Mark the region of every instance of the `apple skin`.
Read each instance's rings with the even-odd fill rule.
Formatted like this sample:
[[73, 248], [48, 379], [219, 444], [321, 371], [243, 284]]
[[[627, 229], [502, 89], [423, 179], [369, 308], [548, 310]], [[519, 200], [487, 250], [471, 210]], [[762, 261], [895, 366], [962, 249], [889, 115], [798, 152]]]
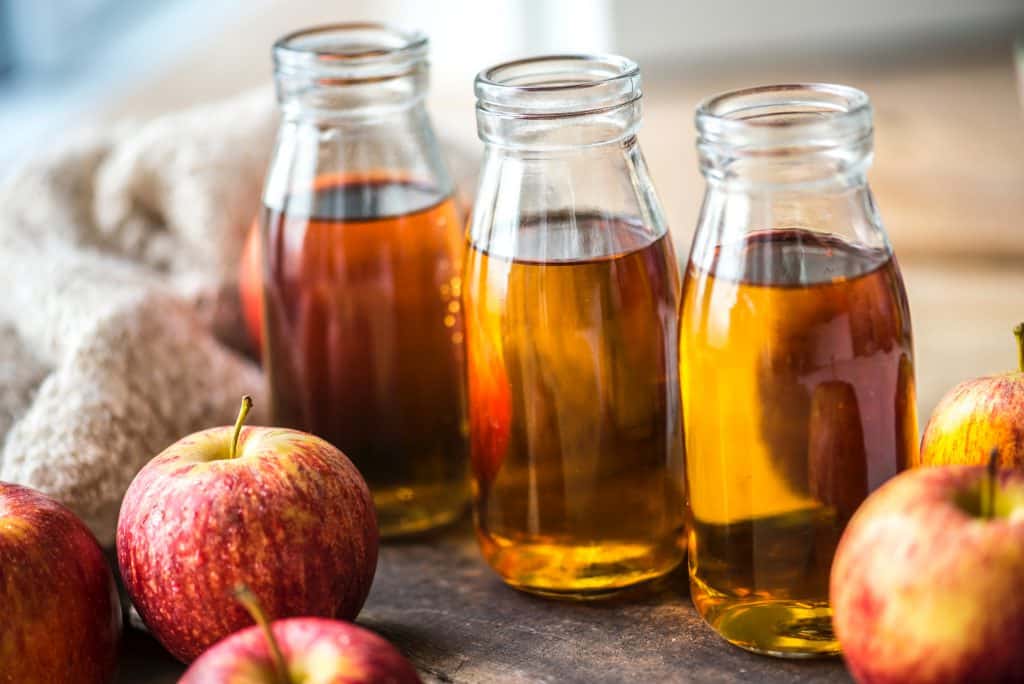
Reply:
[[[297, 681], [314, 681], [320, 684], [419, 684], [421, 680], [412, 666], [393, 645], [374, 633], [349, 623], [319, 618], [291, 618], [273, 622], [271, 628], [290, 675]], [[218, 684], [229, 682], [240, 684], [277, 684], [272, 656], [263, 629], [254, 625], [230, 636], [214, 645], [195, 661], [178, 684]]]
[[142, 619], [165, 648], [181, 661], [190, 662], [211, 645], [253, 621], [234, 597], [234, 588], [245, 584], [257, 598], [270, 619], [304, 615], [348, 619], [356, 617], [369, 591], [375, 571], [378, 551], [378, 531], [374, 506], [366, 483], [344, 454], [324, 440], [299, 431], [246, 426], [240, 433], [236, 459], [228, 458], [233, 428], [219, 427], [196, 433], [170, 446], [141, 470], [126, 492], [118, 520], [117, 551], [123, 582]]
[[1000, 467], [1024, 470], [1024, 373], [1016, 372], [970, 380], [959, 384], [943, 397], [933, 413], [923, 435], [919, 459], [911, 465], [934, 465], [957, 464], [971, 465], [987, 463], [991, 450], [998, 447]]
[[0, 482], [0, 681], [22, 684], [90, 684], [110, 681], [115, 671], [122, 629], [122, 613], [113, 575], [95, 538], [86, 526], [68, 509], [37, 491], [16, 485]]
[[260, 224], [258, 218], [253, 221], [245, 241], [239, 266], [238, 279], [239, 290], [243, 319], [250, 339], [257, 353], [261, 353], [263, 332], [262, 293], [262, 273], [263, 269]]
[[1012, 500], [1011, 512], [987, 520], [968, 513], [956, 502], [972, 491], [977, 492], [987, 476], [985, 467], [948, 466], [905, 471], [874, 492], [857, 511], [843, 534], [833, 561], [830, 587], [834, 627], [850, 671], [858, 682], [877, 684], [974, 683], [1024, 681], [1024, 593], [1020, 588], [1024, 575], [1024, 473], [1004, 470], [998, 474], [999, 490]]

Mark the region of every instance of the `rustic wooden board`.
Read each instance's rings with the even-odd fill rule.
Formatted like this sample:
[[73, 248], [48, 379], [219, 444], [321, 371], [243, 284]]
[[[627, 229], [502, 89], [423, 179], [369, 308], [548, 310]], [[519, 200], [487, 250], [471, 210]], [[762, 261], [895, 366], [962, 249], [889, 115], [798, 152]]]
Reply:
[[[358, 622], [390, 639], [413, 661], [426, 682], [703, 682], [849, 682], [849, 678], [839, 660], [786, 661], [753, 655], [726, 644], [701, 621], [690, 603], [685, 572], [681, 570], [652, 587], [600, 603], [566, 603], [532, 597], [504, 586], [480, 559], [468, 522], [454, 528], [431, 537], [383, 546], [374, 587]], [[120, 682], [128, 684], [173, 683], [183, 670], [147, 636], [134, 631], [128, 638]]]

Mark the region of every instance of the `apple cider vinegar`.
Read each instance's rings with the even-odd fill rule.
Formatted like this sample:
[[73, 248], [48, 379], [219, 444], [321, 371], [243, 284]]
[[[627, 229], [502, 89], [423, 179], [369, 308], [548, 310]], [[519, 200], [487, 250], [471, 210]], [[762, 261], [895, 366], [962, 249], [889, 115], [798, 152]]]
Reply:
[[680, 278], [670, 236], [638, 142], [641, 96], [639, 67], [631, 60], [613, 55], [557, 55], [507, 62], [482, 71], [475, 80], [478, 132], [486, 147], [469, 233], [463, 276], [474, 515], [479, 544], [485, 559], [506, 584], [549, 597], [580, 599], [603, 597], [665, 574], [682, 563], [685, 513], [677, 332]]
[[265, 365], [272, 389], [273, 415], [279, 425], [307, 430], [333, 443], [351, 459], [371, 487], [383, 535], [421, 531], [454, 518], [468, 498], [461, 313], [459, 271], [463, 244], [454, 200], [425, 185], [383, 177], [364, 182], [323, 178], [307, 197], [288, 197], [285, 210], [265, 209]]
[[757, 653], [794, 658], [839, 654], [828, 595], [832, 558], [845, 526], [867, 495], [916, 459], [918, 433], [910, 317], [902, 279], [867, 183], [873, 133], [870, 100], [861, 90], [825, 83], [758, 86], [710, 97], [697, 108], [697, 147], [707, 188], [685, 278], [679, 325], [680, 369], [690, 525], [688, 535], [690, 592], [699, 613], [727, 641]]
[[470, 498], [460, 273], [464, 246], [463, 221], [454, 201], [455, 190], [424, 104], [428, 79], [428, 39], [424, 34], [370, 21], [320, 26], [288, 34], [274, 44], [275, 82], [282, 118], [264, 187], [261, 241], [263, 260], [263, 356], [275, 424], [309, 431], [333, 443], [353, 461], [371, 489], [382, 537], [415, 534], [448, 523], [464, 512]]
[[[527, 253], [540, 245], [572, 245], [585, 251], [563, 256], [548, 250], [544, 259], [496, 257], [477, 247], [470, 248], [465, 274], [470, 413], [478, 538], [485, 558], [507, 583], [536, 593], [573, 597], [601, 595], [665, 573], [680, 562], [685, 520], [674, 336], [680, 282], [668, 234], [653, 238], [642, 228], [625, 221], [592, 216], [548, 217], [546, 225], [520, 225], [519, 245]], [[555, 225], [572, 225], [590, 239], [580, 243], [563, 239]]]
[[688, 493], [692, 516], [689, 543], [693, 599], [701, 615], [728, 640], [760, 651], [783, 653], [796, 646], [806, 654], [837, 652], [827, 594], [832, 557], [846, 522], [868, 493], [906, 466], [916, 452], [916, 425], [909, 318], [899, 275], [887, 251], [857, 247], [833, 236], [795, 229], [751, 233], [731, 255], [720, 248], [708, 272], [692, 264], [687, 271], [680, 329], [681, 367], [686, 436]]

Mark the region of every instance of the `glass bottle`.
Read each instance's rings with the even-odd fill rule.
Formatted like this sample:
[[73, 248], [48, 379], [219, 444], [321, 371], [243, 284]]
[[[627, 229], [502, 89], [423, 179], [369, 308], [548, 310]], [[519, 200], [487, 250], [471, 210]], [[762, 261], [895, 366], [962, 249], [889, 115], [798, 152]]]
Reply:
[[699, 161], [708, 186], [684, 282], [680, 326], [680, 353], [690, 526], [688, 547], [692, 598], [703, 618], [730, 642], [755, 652], [792, 657], [838, 653], [839, 647], [832, 633], [828, 586], [833, 551], [850, 516], [867, 494], [908, 465], [918, 446], [910, 317], [903, 282], [864, 176], [872, 157], [872, 113], [866, 94], [844, 86], [811, 84], [757, 87], [713, 97], [697, 108]]
[[382, 536], [414, 533], [446, 523], [461, 513], [468, 499], [468, 459], [459, 271], [465, 242], [452, 185], [423, 103], [427, 82], [427, 39], [423, 34], [370, 23], [325, 26], [284, 36], [273, 47], [277, 92], [283, 116], [263, 194], [264, 312], [264, 364], [269, 380], [275, 424], [311, 431], [333, 443], [354, 462], [372, 489]]
[[677, 363], [676, 319], [680, 288], [678, 270], [669, 234], [635, 135], [640, 124], [640, 76], [636, 63], [618, 56], [553, 56], [511, 62], [483, 71], [476, 80], [478, 130], [486, 150], [469, 235], [463, 294], [466, 325], [471, 444], [476, 532], [485, 559], [507, 583], [522, 590], [558, 597], [586, 598], [608, 594], [666, 573], [682, 561], [685, 511]]

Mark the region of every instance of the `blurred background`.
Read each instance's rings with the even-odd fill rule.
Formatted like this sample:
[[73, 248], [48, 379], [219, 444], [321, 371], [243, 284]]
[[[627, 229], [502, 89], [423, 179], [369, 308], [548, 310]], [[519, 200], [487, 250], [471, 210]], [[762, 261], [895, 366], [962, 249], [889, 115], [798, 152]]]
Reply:
[[921, 407], [926, 414], [949, 385], [968, 376], [1010, 369], [1015, 360], [1011, 329], [1024, 312], [1024, 131], [1017, 60], [1024, 60], [1018, 37], [1024, 35], [1024, 0], [861, 0], [855, 3], [794, 0], [757, 1], [537, 0], [481, 2], [463, 0], [0, 0], [0, 177], [66, 130], [89, 123], [143, 117], [223, 97], [270, 82], [270, 44], [281, 34], [313, 24], [366, 19], [386, 20], [427, 30], [432, 40], [433, 85], [429, 103], [438, 129], [471, 168], [477, 151], [471, 81], [480, 68], [507, 58], [553, 51], [614, 51], [639, 60], [645, 79], [645, 121], [640, 138], [684, 259], [704, 189], [694, 158], [692, 112], [706, 94], [755, 83], [804, 80], [845, 82], [868, 91], [876, 107], [876, 162], [870, 177], [883, 218], [906, 274], [915, 325]]

